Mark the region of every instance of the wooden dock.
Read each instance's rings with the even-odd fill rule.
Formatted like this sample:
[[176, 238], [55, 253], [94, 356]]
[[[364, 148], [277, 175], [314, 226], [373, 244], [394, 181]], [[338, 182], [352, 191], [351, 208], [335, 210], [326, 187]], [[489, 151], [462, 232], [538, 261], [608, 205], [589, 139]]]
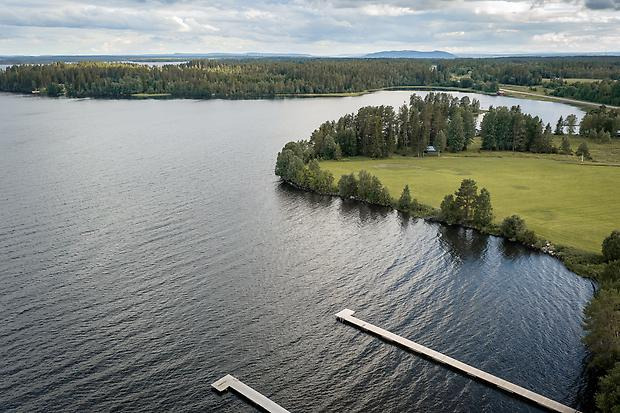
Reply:
[[336, 318], [341, 322], [350, 324], [390, 342], [392, 342], [416, 353], [421, 354], [431, 359], [436, 362], [443, 364], [482, 381], [497, 387], [505, 391], [519, 396], [537, 405], [552, 411], [567, 413], [579, 413], [576, 409], [569, 407], [519, 386], [478, 369], [426, 347], [381, 328], [352, 316], [354, 311], [349, 309], [345, 309], [336, 314]]
[[260, 393], [231, 375], [226, 375], [212, 384], [212, 387], [216, 389], [220, 393], [225, 391], [229, 388], [231, 388], [243, 396], [256, 405], [268, 412], [273, 413], [291, 413]]

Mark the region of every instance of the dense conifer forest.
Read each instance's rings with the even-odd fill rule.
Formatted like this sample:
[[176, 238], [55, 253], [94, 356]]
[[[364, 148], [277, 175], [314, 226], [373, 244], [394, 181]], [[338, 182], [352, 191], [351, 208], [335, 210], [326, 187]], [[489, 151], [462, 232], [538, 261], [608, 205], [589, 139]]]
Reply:
[[[296, 59], [194, 60], [187, 63], [152, 67], [140, 64], [95, 62], [57, 63], [42, 65], [17, 65], [0, 72], [0, 91], [27, 93], [34, 92], [54, 96], [111, 98], [120, 98], [141, 95], [162, 95], [180, 98], [265, 98], [291, 94], [354, 93], [377, 89], [413, 86], [455, 87], [491, 93], [497, 92], [500, 84], [531, 86], [550, 80], [557, 87], [556, 94], [601, 103], [612, 104], [620, 99], [620, 57], [565, 57], [561, 58], [513, 58], [430, 60], [408, 59], [347, 59], [303, 58]], [[598, 79], [602, 81], [566, 85], [561, 81], [565, 78], [579, 78]]]
[[477, 100], [466, 97], [459, 99], [445, 93], [430, 93], [423, 99], [415, 94], [411, 96], [409, 105], [403, 105], [397, 110], [390, 106], [366, 107], [362, 108], [355, 114], [345, 115], [338, 120], [325, 122], [313, 132], [310, 139], [315, 155], [323, 159], [337, 159], [343, 156], [366, 156], [376, 158], [386, 157], [394, 153], [421, 155], [428, 145], [435, 145], [438, 150], [442, 151], [447, 149], [454, 152], [466, 149], [475, 135], [476, 127], [475, 117], [480, 113], [480, 105]]
[[[505, 150], [520, 152], [573, 154], [565, 139], [558, 148], [553, 141], [553, 136], [576, 135], [578, 128], [580, 135], [602, 142], [609, 142], [620, 129], [620, 111], [603, 107], [590, 110], [578, 126], [576, 116], [572, 115], [565, 119], [559, 118], [554, 130], [551, 124], [544, 124], [539, 117], [523, 113], [519, 106], [490, 108], [484, 115], [477, 133], [476, 118], [481, 113], [479, 101], [465, 97], [458, 99], [448, 94], [431, 92], [423, 98], [416, 95], [411, 96], [409, 105], [403, 105], [397, 110], [390, 106], [363, 107], [357, 113], [345, 115], [337, 120], [324, 122], [310, 136], [310, 150], [313, 156], [320, 159], [338, 159], [351, 156], [364, 156], [374, 158], [384, 158], [394, 154], [422, 156], [429, 144], [440, 153], [444, 151], [455, 152], [466, 150], [478, 132], [481, 138], [481, 149], [490, 151]], [[586, 146], [578, 150], [590, 157]]]

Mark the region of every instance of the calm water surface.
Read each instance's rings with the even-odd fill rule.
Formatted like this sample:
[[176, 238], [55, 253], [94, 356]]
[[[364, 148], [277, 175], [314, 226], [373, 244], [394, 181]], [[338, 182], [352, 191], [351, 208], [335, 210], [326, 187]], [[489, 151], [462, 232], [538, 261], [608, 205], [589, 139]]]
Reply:
[[[273, 174], [276, 153], [287, 140], [305, 138], [320, 123], [370, 104], [402, 104], [409, 92], [384, 92], [352, 98], [244, 101], [147, 100], [143, 101], [60, 100], [0, 94], [0, 410], [26, 412], [141, 411], [251, 412], [255, 410], [233, 394], [216, 395], [209, 384], [230, 372], [293, 412], [447, 411], [472, 412], [530, 412], [536, 408], [335, 321], [334, 314], [346, 307], [356, 310], [357, 316], [566, 404], [577, 406], [586, 352], [580, 342], [582, 308], [592, 295], [592, 284], [565, 269], [558, 261], [495, 238], [405, 218], [396, 213], [298, 192], [281, 185]], [[579, 109], [548, 102], [520, 101], [525, 110], [551, 121]], [[518, 99], [480, 96], [483, 105], [513, 103]]]

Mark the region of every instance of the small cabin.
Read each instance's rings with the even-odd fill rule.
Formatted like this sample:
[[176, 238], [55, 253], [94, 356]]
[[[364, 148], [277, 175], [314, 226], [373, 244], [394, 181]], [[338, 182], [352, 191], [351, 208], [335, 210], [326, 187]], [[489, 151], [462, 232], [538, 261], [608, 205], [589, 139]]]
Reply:
[[429, 155], [433, 156], [434, 155], [439, 156], [439, 151], [432, 145], [430, 145], [425, 148], [424, 153], [425, 155]]

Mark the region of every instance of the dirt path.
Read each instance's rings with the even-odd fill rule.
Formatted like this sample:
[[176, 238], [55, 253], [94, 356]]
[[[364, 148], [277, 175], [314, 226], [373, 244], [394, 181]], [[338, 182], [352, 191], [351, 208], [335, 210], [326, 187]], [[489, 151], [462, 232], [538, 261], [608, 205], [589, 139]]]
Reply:
[[[578, 100], [547, 95], [543, 95], [534, 93], [520, 91], [512, 89], [508, 89], [500, 88], [500, 91], [508, 94], [508, 93], [524, 95], [540, 98], [544, 98], [544, 100], [549, 100], [566, 103], [596, 107], [602, 106], [602, 104], [598, 103], [589, 102]], [[620, 107], [616, 106], [609, 105], [605, 105], [606, 107], [614, 109], [620, 109]]]

